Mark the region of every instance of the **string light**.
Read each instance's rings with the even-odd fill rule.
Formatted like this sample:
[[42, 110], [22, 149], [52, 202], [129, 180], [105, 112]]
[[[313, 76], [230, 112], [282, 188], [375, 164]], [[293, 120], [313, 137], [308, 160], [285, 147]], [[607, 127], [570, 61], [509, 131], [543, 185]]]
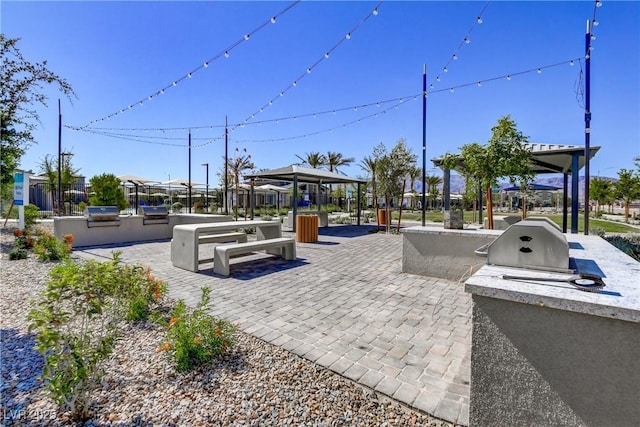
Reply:
[[[297, 86], [297, 82], [298, 83], [324, 60], [328, 59], [331, 53], [339, 47], [345, 40], [349, 40], [354, 33], [356, 31], [372, 16], [378, 15], [378, 8], [382, 3], [382, 1], [377, 4], [375, 8], [370, 12], [358, 23], [347, 33], [345, 37], [341, 37], [335, 45], [325, 52], [323, 56], [319, 59], [312, 65], [306, 69], [306, 74], [302, 73], [297, 79], [293, 80], [295, 82], [288, 85], [284, 90], [280, 91], [280, 96], [283, 96], [287, 91], [293, 87]], [[270, 100], [267, 106], [270, 106], [274, 103]], [[262, 107], [263, 109], [266, 105]]]
[[[228, 54], [228, 52], [250, 38], [251, 35], [257, 33], [271, 22], [277, 17], [283, 15], [300, 2], [302, 0], [295, 0], [276, 15], [265, 22], [249, 33], [245, 34], [243, 38], [233, 44], [223, 51]], [[208, 64], [221, 57], [223, 53], [220, 53], [204, 62], [199, 66], [182, 77], [174, 81], [169, 85], [154, 92], [154, 94], [159, 93], [171, 87], [176, 87], [178, 83], [179, 83], [186, 78], [191, 78], [192, 74], [204, 68], [208, 68], [204, 64]], [[93, 124], [116, 116], [122, 113], [124, 109], [120, 109], [115, 112], [101, 118], [95, 119], [87, 123], [84, 127], [88, 127]], [[133, 105], [143, 105], [140, 101], [130, 104]]]
[[[448, 67], [452, 61], [455, 61], [459, 59], [458, 53], [464, 46], [471, 43], [470, 35], [475, 27], [479, 24], [482, 24], [482, 17], [488, 6], [490, 2], [487, 1], [478, 15], [474, 22], [469, 29], [457, 47], [454, 52], [449, 58], [449, 59], [442, 69], [445, 73], [448, 72]], [[438, 75], [435, 81], [439, 82], [440, 80]]]
[[227, 51], [224, 52], [224, 57], [227, 58], [229, 58], [229, 52]]

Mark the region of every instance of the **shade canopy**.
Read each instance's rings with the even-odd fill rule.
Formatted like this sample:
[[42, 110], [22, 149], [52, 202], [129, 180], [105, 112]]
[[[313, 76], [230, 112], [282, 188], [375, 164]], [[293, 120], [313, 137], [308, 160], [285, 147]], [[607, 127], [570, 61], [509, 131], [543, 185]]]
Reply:
[[[562, 188], [556, 186], [533, 183], [526, 186], [526, 190], [541, 191], [554, 191], [559, 190]], [[510, 186], [512, 187], [507, 187], [502, 189], [502, 191], [507, 191], [505, 192], [514, 191], [518, 191], [522, 190], [520, 186]]]
[[[168, 181], [165, 181], [160, 184], [169, 185], [178, 185], [189, 186], [189, 180], [187, 179], [182, 178], [179, 178]], [[191, 186], [198, 186], [205, 185], [205, 184], [191, 180]]]
[[260, 191], [267, 191], [284, 192], [288, 192], [289, 190], [290, 189], [270, 184], [266, 184], [255, 187], [255, 190]]
[[291, 181], [295, 179], [299, 182], [320, 184], [351, 183], [366, 183], [367, 181], [363, 179], [355, 178], [320, 169], [306, 168], [296, 165], [291, 165], [286, 167], [259, 172], [252, 174], [245, 175], [246, 178], [266, 178], [274, 180]]
[[148, 183], [154, 183], [158, 181], [134, 175], [122, 175], [117, 177], [121, 182], [126, 183], [132, 183], [135, 185], [142, 185]]

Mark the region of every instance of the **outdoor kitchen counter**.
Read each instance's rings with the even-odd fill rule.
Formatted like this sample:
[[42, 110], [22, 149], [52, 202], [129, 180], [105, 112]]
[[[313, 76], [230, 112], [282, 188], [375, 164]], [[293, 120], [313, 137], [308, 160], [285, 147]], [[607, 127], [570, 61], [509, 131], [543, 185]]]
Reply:
[[570, 274], [557, 273], [490, 265], [483, 266], [465, 282], [465, 290], [475, 295], [593, 315], [640, 323], [640, 263], [625, 254], [600, 237], [575, 234], [565, 234], [570, 247], [569, 256], [574, 260], [579, 273], [599, 274], [607, 286], [599, 292], [586, 292], [578, 289], [568, 283], [556, 282], [543, 282], [502, 279], [502, 275], [512, 275], [538, 277], [570, 277]]
[[585, 292], [563, 282], [542, 282], [502, 279], [502, 275], [542, 277], [567, 277], [571, 275], [485, 264], [465, 282], [465, 291], [472, 293], [472, 345], [469, 425], [490, 425], [637, 426], [640, 419], [640, 361], [640, 264], [599, 237], [566, 233], [570, 259], [574, 260], [579, 272], [602, 275], [606, 287], [598, 292]]

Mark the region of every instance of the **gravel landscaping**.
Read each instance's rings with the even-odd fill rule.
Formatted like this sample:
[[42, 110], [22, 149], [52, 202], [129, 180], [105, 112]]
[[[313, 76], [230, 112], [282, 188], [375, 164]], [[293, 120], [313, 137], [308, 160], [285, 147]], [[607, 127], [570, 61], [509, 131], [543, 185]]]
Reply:
[[[176, 373], [166, 353], [157, 350], [163, 340], [163, 331], [154, 323], [128, 327], [107, 365], [107, 374], [93, 394], [92, 418], [81, 425], [94, 426], [197, 426], [238, 425], [267, 426], [271, 425], [344, 426], [448, 426], [452, 424], [406, 407], [282, 349], [240, 332], [237, 336], [237, 345], [222, 358], [209, 365], [188, 373]], [[26, 315], [30, 308], [29, 302], [46, 285], [48, 272], [54, 264], [40, 262], [30, 255], [26, 260], [9, 261], [7, 253], [13, 245], [15, 225], [2, 228], [0, 241], [1, 249], [0, 289], [1, 365], [2, 380], [0, 387], [3, 425], [76, 425], [47, 397], [39, 379], [44, 359], [33, 349], [35, 338], [28, 330]], [[51, 229], [52, 223], [42, 223]]]

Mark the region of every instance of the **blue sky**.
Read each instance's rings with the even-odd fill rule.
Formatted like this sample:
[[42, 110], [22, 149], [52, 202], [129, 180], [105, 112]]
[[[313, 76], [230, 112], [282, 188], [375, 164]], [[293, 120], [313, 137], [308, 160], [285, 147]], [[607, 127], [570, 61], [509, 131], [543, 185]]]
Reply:
[[[497, 119], [509, 113], [531, 142], [584, 145], [584, 110], [576, 98], [576, 82], [585, 62], [568, 60], [584, 57], [586, 21], [594, 16], [594, 1], [485, 2], [385, 1], [372, 13], [378, 2], [302, 1], [278, 17], [273, 25], [268, 19], [281, 13], [292, 2], [50, 2], [2, 1], [2, 31], [7, 37], [20, 38], [19, 48], [30, 61], [47, 60], [49, 68], [70, 81], [79, 97], [71, 103], [62, 98], [63, 124], [80, 127], [125, 108], [126, 112], [89, 126], [123, 136], [118, 138], [63, 128], [63, 150], [74, 152], [73, 163], [87, 179], [100, 173], [133, 174], [160, 181], [188, 176], [187, 130], [167, 130], [171, 128], [192, 128], [192, 181], [205, 182], [204, 162], [210, 164], [210, 184], [219, 182], [215, 174], [223, 168], [225, 115], [230, 123], [229, 151], [247, 148], [259, 170], [295, 164], [304, 153], [336, 151], [357, 161], [341, 170], [351, 176], [364, 175], [357, 163], [381, 141], [390, 148], [402, 137], [418, 156], [422, 148], [422, 68], [427, 63], [427, 82], [434, 85], [427, 102], [427, 159], [438, 157], [470, 142], [487, 143]], [[619, 168], [633, 168], [633, 158], [640, 155], [640, 2], [606, 1], [596, 11], [591, 69], [592, 146], [603, 146], [590, 165], [592, 174], [615, 176]], [[38, 144], [30, 147], [20, 166], [37, 171], [44, 155], [57, 153], [57, 90], [46, 88], [50, 107], [39, 109], [42, 122], [35, 134]], [[290, 117], [343, 109], [347, 111], [295, 118]], [[243, 37], [265, 23], [264, 27], [245, 41]], [[238, 42], [227, 58], [220, 54]], [[164, 94], [146, 98], [169, 86]], [[195, 70], [191, 77], [170, 85]], [[206, 68], [201, 64], [218, 55]], [[140, 100], [146, 101], [130, 109], [126, 108]], [[249, 118], [245, 127], [234, 126]]]

